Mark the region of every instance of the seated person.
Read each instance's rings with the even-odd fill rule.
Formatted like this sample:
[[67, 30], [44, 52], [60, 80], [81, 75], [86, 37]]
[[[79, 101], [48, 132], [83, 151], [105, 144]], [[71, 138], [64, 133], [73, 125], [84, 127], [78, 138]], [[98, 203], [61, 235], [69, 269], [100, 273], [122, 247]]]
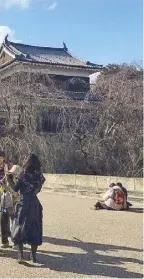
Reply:
[[122, 183], [118, 182], [116, 185], [120, 187], [124, 193], [126, 198], [126, 206], [127, 207], [123, 208], [128, 210], [130, 206], [131, 206], [133, 205], [129, 202], [128, 201], [128, 193], [126, 188], [124, 187], [123, 187]]
[[95, 209], [99, 209], [116, 210], [121, 210], [126, 207], [126, 198], [124, 193], [121, 188], [113, 183], [112, 182], [109, 186], [109, 190], [104, 194], [103, 199], [102, 201], [98, 201], [95, 205]]
[[105, 200], [107, 200], [110, 195], [111, 197], [112, 193], [112, 186], [113, 188], [116, 184], [115, 183], [111, 183], [108, 187], [109, 188], [104, 195], [102, 200], [97, 201], [97, 202], [94, 207], [96, 208], [94, 209], [103, 209], [103, 208], [105, 205]]

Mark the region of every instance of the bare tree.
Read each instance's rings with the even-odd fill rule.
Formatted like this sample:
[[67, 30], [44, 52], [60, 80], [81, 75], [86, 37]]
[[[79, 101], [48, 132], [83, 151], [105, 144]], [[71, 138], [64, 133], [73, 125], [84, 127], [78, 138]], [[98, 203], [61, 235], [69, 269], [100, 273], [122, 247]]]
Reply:
[[[1, 114], [5, 120], [3, 126], [1, 130], [0, 145], [0, 149], [6, 150], [9, 157], [14, 158], [20, 163], [21, 163], [23, 156], [32, 152], [36, 152], [41, 158], [42, 164], [46, 166], [46, 157], [50, 148], [45, 138], [40, 135], [38, 128], [39, 116], [44, 95], [52, 92], [54, 88], [53, 81], [46, 76], [46, 81], [39, 82], [37, 75], [33, 75], [29, 73], [16, 74], [9, 78], [0, 81]], [[49, 86], [44, 86], [43, 83], [47, 83]]]
[[1, 125], [0, 148], [5, 150], [9, 157], [15, 158], [20, 164], [25, 153], [36, 152], [40, 157], [44, 171], [52, 172], [79, 173], [102, 175], [137, 176], [142, 176], [142, 82], [143, 72], [142, 68], [134, 65], [108, 65], [97, 79], [97, 83], [86, 95], [83, 101], [75, 97], [69, 92], [68, 94], [56, 86], [55, 82], [50, 76], [46, 75], [26, 73], [16, 74], [9, 78], [0, 81], [0, 96], [1, 100], [0, 113], [5, 120]]
[[[59, 89], [52, 78], [48, 75], [43, 75], [40, 73], [34, 74], [30, 73], [28, 68], [28, 73], [20, 72], [22, 73], [14, 74], [8, 78], [2, 79], [0, 82], [0, 96], [1, 100], [0, 111], [0, 118], [5, 121], [1, 123], [0, 134], [0, 148], [6, 151], [8, 157], [15, 159], [18, 163], [22, 162], [23, 156], [32, 152], [37, 153], [40, 157], [44, 171], [55, 172], [67, 172], [74, 171], [71, 160], [72, 154], [75, 150], [73, 144], [71, 141], [71, 136], [77, 121], [77, 111], [81, 109], [81, 105], [77, 108], [75, 108], [75, 101], [70, 99], [71, 95]], [[70, 141], [72, 147], [70, 147]]]
[[104, 70], [98, 78], [95, 88], [93, 88], [93, 92], [88, 93], [87, 100], [93, 95], [93, 99], [97, 100], [101, 98], [101, 101], [95, 105], [95, 110], [91, 110], [91, 120], [95, 120], [94, 128], [92, 134], [88, 132], [84, 134], [80, 133], [76, 135], [76, 139], [79, 143], [79, 152], [83, 154], [83, 158], [88, 169], [91, 173], [101, 175], [138, 176], [142, 175], [143, 158], [142, 154], [142, 91], [143, 87], [142, 83], [143, 79], [143, 72], [142, 67], [135, 65], [110, 65], [104, 69]]

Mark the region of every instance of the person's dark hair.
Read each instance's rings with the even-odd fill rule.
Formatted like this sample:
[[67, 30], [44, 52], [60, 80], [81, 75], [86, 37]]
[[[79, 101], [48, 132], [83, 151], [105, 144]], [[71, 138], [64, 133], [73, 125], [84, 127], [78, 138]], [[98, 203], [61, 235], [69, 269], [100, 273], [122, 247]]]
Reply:
[[113, 187], [117, 184], [114, 183], [111, 183], [109, 186], [109, 188]]
[[41, 167], [39, 159], [37, 155], [33, 154], [31, 154], [28, 160], [26, 171], [29, 172], [40, 171]]
[[122, 183], [118, 182], [116, 185], [122, 188], [123, 187]]
[[5, 155], [4, 151], [0, 151], [0, 157], [5, 157]]

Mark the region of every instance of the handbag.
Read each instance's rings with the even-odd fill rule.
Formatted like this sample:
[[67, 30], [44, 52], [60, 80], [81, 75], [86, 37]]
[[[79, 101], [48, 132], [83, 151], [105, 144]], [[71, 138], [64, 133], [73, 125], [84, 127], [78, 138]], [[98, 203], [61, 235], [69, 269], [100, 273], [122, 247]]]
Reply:
[[25, 238], [25, 220], [23, 221], [23, 225], [22, 223], [20, 226], [19, 221], [17, 217], [15, 217], [12, 223], [11, 232], [11, 237], [12, 241], [20, 243], [24, 243], [23, 242]]
[[7, 192], [3, 192], [1, 196], [1, 203], [2, 207], [6, 209], [14, 207], [13, 206], [13, 201], [11, 193], [8, 191]]

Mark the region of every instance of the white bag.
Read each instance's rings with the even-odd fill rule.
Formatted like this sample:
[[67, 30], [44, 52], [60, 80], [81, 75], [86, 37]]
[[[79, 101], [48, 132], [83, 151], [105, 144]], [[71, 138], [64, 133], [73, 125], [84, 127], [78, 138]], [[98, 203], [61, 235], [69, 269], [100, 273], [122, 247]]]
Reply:
[[13, 201], [11, 193], [7, 191], [6, 193], [2, 193], [1, 199], [1, 203], [2, 207], [6, 209], [14, 207], [13, 206]]
[[13, 166], [8, 172], [8, 174], [12, 174], [16, 177], [21, 173], [22, 169], [19, 165], [13, 165]]

